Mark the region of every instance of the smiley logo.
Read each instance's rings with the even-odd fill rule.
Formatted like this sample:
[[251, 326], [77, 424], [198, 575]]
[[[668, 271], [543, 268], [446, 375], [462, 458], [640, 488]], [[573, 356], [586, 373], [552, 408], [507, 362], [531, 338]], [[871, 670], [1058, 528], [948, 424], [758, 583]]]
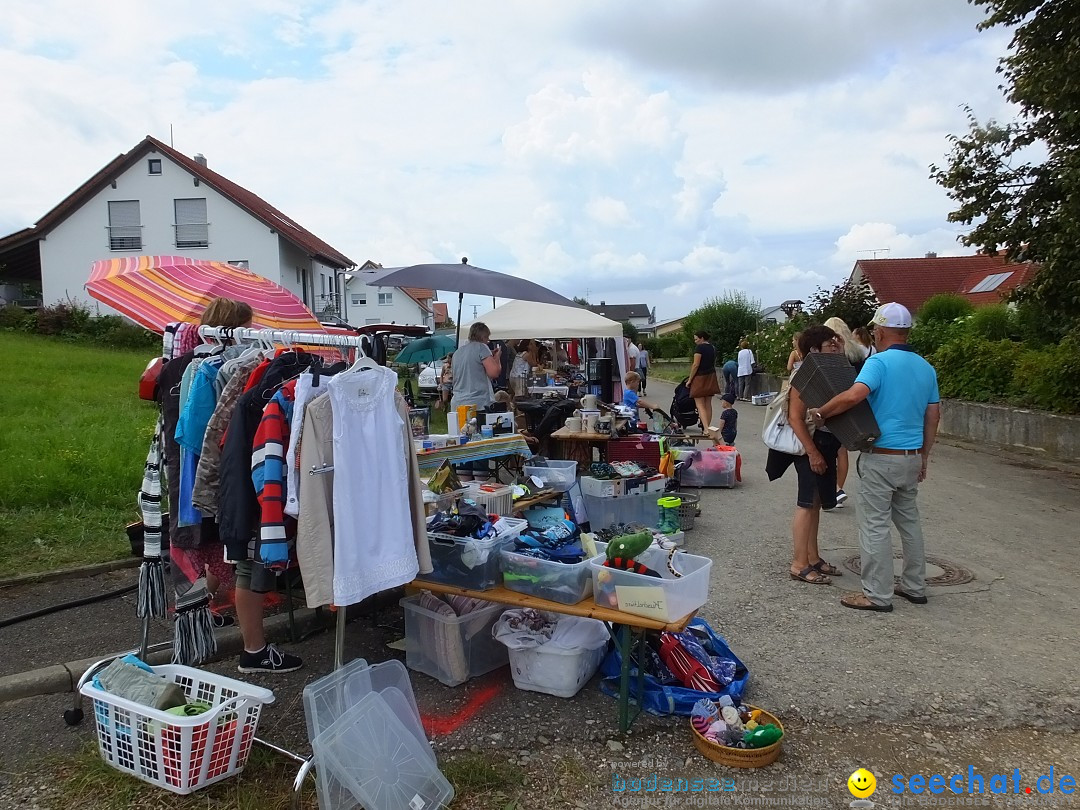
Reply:
[[876, 779], [870, 771], [864, 768], [860, 768], [850, 775], [847, 783], [850, 793], [858, 799], [865, 799], [871, 796], [876, 790]]

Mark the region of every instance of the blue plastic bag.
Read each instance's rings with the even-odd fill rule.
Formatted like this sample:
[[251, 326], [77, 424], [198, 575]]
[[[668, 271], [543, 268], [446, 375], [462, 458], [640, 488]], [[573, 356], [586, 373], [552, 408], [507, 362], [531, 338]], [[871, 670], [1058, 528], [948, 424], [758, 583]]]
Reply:
[[[646, 672], [644, 679], [643, 709], [652, 714], [690, 716], [695, 703], [702, 698], [716, 700], [726, 694], [736, 702], [740, 702], [749, 680], [749, 671], [723, 640], [703, 618], [697, 617], [691, 620], [688, 628], [699, 628], [708, 637], [701, 642], [708, 653], [723, 659], [729, 659], [736, 663], [735, 677], [722, 691], [714, 693], [703, 692], [676, 685], [665, 685]], [[621, 657], [617, 648], [614, 644], [600, 666], [602, 677], [600, 688], [605, 694], [617, 697], [619, 693], [619, 682], [621, 670]], [[630, 670], [630, 691], [632, 700], [637, 684], [637, 669], [632, 662]]]

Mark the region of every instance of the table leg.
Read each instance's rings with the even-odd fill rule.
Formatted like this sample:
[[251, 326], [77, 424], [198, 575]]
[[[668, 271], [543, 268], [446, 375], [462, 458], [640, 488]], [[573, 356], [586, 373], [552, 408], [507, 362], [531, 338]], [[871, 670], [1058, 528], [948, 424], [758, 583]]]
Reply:
[[625, 734], [630, 725], [629, 710], [629, 682], [632, 644], [631, 640], [631, 628], [627, 625], [620, 625], [617, 641], [621, 660], [619, 699], [619, 726], [620, 732]]

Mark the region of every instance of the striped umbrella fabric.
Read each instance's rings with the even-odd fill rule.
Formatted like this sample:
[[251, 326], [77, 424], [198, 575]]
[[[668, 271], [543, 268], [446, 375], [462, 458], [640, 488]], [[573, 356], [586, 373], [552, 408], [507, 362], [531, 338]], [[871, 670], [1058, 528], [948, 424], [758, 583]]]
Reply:
[[279, 285], [246, 269], [222, 262], [195, 259], [179, 256], [150, 256], [145, 255], [94, 261], [85, 289], [93, 298], [117, 310], [148, 329], [161, 334], [170, 322], [197, 322], [208, 302], [220, 296], [248, 303], [254, 310], [253, 324], [264, 328], [322, 333], [323, 328], [313, 314], [295, 294]]

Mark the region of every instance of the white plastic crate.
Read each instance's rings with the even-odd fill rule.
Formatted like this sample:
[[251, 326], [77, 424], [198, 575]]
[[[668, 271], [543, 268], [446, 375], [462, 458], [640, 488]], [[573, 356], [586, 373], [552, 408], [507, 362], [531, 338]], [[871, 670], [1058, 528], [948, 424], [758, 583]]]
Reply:
[[498, 536], [482, 539], [462, 538], [447, 534], [429, 531], [428, 536], [433, 572], [421, 575], [421, 579], [473, 589], [484, 590], [496, 587], [502, 581], [499, 566], [499, 551], [512, 546], [514, 541], [528, 525], [525, 519], [501, 518], [504, 529]]
[[141, 705], [99, 689], [91, 681], [80, 687], [81, 694], [92, 701], [100, 751], [105, 761], [115, 768], [178, 794], [188, 794], [239, 773], [246, 763], [256, 732], [262, 706], [274, 700], [273, 691], [212, 673], [180, 665], [163, 665], [151, 668], [155, 673], [170, 679], [182, 688], [189, 702], [200, 702], [212, 707], [210, 711], [195, 716], [181, 716]]
[[420, 606], [420, 595], [401, 599], [405, 620], [406, 664], [409, 669], [427, 674], [448, 686], [454, 686], [507, 664], [508, 660], [506, 647], [492, 637], [492, 628], [505, 608], [502, 604], [494, 603], [462, 616], [445, 616]]
[[668, 568], [668, 551], [652, 546], [634, 559], [660, 574], [659, 578], [603, 566], [604, 556], [596, 556], [589, 563], [593, 573], [593, 597], [596, 604], [634, 614], [669, 622], [678, 620], [703, 606], [707, 601], [712, 560], [706, 557], [678, 552], [672, 562], [683, 576], [675, 577]]
[[574, 697], [596, 672], [607, 651], [607, 644], [591, 650], [569, 650], [542, 645], [534, 648], [509, 650], [510, 667], [515, 685], [519, 689], [539, 692], [565, 698]]
[[542, 481], [545, 485], [557, 492], [564, 492], [570, 489], [576, 480], [577, 462], [565, 460], [548, 460], [545, 466], [524, 464], [524, 473], [527, 478], [535, 477]]
[[474, 483], [467, 486], [463, 497], [473, 500], [490, 514], [505, 516], [511, 515], [513, 510], [513, 487], [509, 486]]

